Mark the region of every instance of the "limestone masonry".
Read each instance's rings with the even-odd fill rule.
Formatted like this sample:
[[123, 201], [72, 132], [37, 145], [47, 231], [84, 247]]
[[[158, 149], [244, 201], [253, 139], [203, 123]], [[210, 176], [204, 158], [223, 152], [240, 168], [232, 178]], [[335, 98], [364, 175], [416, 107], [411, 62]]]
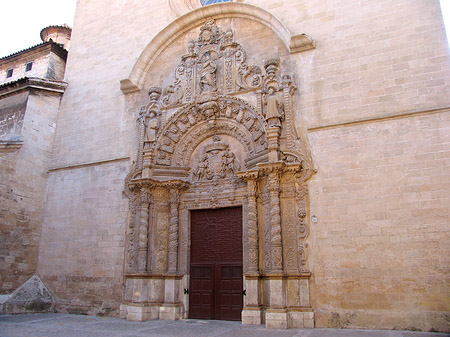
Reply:
[[[240, 0], [236, 1], [156, 0], [150, 2], [79, 0], [72, 32], [67, 26], [50, 26], [40, 32], [45, 43], [0, 59], [0, 292], [10, 295], [33, 275], [34, 279], [3, 304], [3, 310], [45, 311], [49, 308], [62, 312], [117, 316], [134, 321], [190, 318], [240, 320], [244, 324], [264, 324], [269, 328], [322, 327], [450, 331], [450, 56], [438, 0], [390, 1], [318, 1]], [[37, 308], [20, 300], [31, 294], [47, 294], [44, 302], [33, 295], [33, 303], [44, 303]]]

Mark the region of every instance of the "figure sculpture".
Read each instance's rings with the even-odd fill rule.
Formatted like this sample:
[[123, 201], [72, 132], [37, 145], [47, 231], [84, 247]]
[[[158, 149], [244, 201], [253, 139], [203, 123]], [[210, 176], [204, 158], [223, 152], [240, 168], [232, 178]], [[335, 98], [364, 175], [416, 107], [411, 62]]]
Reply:
[[146, 112], [142, 117], [142, 124], [143, 122], [145, 128], [144, 137], [144, 142], [147, 143], [151, 143], [156, 141], [156, 137], [157, 131], [159, 127], [159, 122], [154, 112], [150, 112], [150, 113]]
[[161, 88], [152, 87], [149, 91], [149, 97], [150, 101], [142, 112], [140, 117], [144, 127], [144, 144], [152, 143], [156, 141], [157, 132], [159, 127], [159, 120], [158, 116], [160, 113], [159, 103], [159, 99], [161, 94]]
[[206, 59], [203, 65], [201, 72], [200, 85], [202, 92], [208, 91], [207, 92], [215, 91], [216, 87], [216, 74], [217, 66], [215, 62], [211, 57], [210, 53], [209, 52], [205, 54]]
[[263, 102], [266, 107], [266, 119], [268, 122], [269, 127], [281, 127], [281, 119], [283, 118], [284, 112], [283, 99], [282, 92], [276, 91], [274, 87], [270, 86], [267, 93], [263, 93]]

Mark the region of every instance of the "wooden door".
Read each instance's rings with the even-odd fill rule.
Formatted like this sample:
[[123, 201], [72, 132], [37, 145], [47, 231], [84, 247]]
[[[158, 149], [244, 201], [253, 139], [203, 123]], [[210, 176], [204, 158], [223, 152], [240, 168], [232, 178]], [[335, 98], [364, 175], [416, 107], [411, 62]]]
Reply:
[[189, 307], [189, 317], [201, 319], [240, 320], [243, 304], [242, 292], [243, 288], [242, 269], [242, 207], [237, 207], [211, 210], [197, 210], [191, 212], [191, 237]]

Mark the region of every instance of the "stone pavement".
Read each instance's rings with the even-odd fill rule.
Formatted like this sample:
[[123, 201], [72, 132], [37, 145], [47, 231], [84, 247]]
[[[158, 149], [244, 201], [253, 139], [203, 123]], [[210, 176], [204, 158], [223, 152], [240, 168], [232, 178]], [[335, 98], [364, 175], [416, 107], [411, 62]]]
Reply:
[[196, 320], [164, 321], [129, 322], [123, 319], [69, 314], [31, 314], [29, 315], [0, 315], [0, 337], [7, 337], [106, 337], [133, 337], [156, 336], [162, 337], [169, 336], [198, 337], [202, 336], [221, 337], [340, 337], [439, 337], [450, 336], [449, 334], [402, 331], [378, 330], [322, 329], [291, 329], [287, 330], [267, 329], [262, 326], [255, 326], [243, 325], [239, 322]]

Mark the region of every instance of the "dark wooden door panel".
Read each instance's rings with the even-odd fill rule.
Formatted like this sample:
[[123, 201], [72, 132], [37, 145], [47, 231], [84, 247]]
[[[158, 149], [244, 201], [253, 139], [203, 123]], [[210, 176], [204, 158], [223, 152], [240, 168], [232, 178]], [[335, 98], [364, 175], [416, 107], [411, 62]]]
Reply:
[[218, 285], [219, 289], [217, 293], [218, 297], [217, 306], [218, 318], [224, 320], [241, 320], [241, 312], [243, 305], [243, 297], [242, 292], [243, 288], [242, 269], [242, 265], [227, 265], [225, 266], [219, 266]]
[[204, 319], [214, 319], [214, 265], [207, 265], [195, 266], [191, 265], [190, 295], [190, 308], [189, 310], [191, 318]]
[[242, 273], [242, 207], [236, 207], [222, 209], [191, 211], [191, 251], [189, 313], [190, 318], [233, 320], [240, 320], [243, 305], [242, 290], [243, 286]]

